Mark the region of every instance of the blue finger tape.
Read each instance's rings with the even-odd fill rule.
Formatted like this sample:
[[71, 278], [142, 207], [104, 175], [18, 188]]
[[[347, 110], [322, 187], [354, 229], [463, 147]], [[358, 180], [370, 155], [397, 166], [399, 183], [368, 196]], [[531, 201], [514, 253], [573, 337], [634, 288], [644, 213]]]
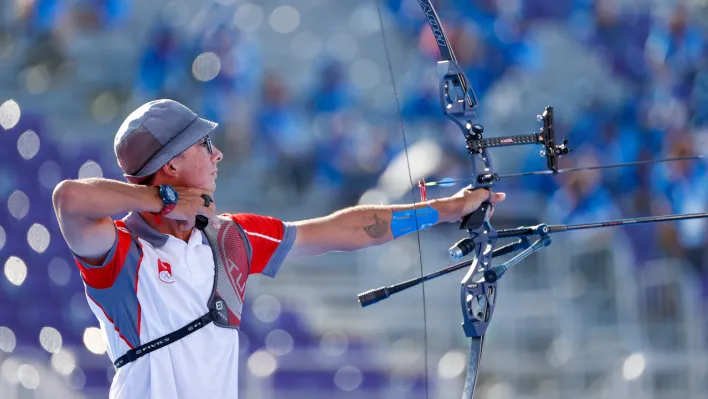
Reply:
[[415, 210], [400, 210], [392, 212], [391, 229], [394, 239], [415, 231], [419, 229], [425, 229], [430, 227], [437, 223], [439, 216], [438, 211], [430, 206], [428, 206]]

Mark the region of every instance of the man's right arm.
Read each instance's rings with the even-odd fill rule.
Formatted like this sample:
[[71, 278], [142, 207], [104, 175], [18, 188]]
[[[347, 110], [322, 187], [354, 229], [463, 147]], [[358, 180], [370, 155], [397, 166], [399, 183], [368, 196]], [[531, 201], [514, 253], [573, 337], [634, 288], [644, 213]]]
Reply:
[[55, 189], [53, 193], [53, 205], [64, 238], [71, 250], [87, 263], [94, 265], [101, 265], [111, 249], [116, 239], [116, 229], [110, 216], [133, 211], [158, 212], [164, 207], [157, 187], [130, 184], [108, 179], [92, 178], [86, 179], [62, 181]]

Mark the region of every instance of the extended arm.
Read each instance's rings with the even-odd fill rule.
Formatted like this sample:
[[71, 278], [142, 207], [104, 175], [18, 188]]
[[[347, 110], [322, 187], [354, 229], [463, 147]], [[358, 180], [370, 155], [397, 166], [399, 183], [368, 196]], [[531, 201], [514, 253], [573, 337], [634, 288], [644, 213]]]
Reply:
[[[409, 210], [418, 209], [418, 226], [431, 220], [426, 215], [435, 214], [435, 223], [458, 221], [465, 215], [477, 209], [481, 203], [489, 198], [488, 190], [480, 190], [470, 191], [464, 190], [452, 197], [405, 205], [368, 205], [351, 207], [334, 213], [328, 216], [294, 223], [297, 228], [297, 234], [294, 246], [289, 255], [292, 257], [323, 254], [332, 251], [353, 251], [386, 243], [403, 234], [415, 230], [416, 222], [415, 217], [405, 218], [406, 214], [413, 215]], [[503, 194], [499, 194], [493, 199], [497, 202], [503, 200]], [[434, 212], [424, 208], [431, 207]], [[410, 225], [414, 230], [405, 228]], [[397, 220], [393, 220], [395, 215]]]

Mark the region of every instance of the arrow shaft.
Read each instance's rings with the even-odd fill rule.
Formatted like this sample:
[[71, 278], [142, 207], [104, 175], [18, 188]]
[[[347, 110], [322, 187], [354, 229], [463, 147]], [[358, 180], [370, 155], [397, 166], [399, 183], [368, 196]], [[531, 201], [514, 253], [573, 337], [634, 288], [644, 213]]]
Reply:
[[[548, 234], [570, 231], [620, 226], [662, 222], [696, 219], [708, 218], [708, 212], [699, 213], [672, 215], [657, 216], [637, 218], [632, 218], [590, 223], [576, 224], [566, 225], [568, 224], [548, 225]], [[502, 229], [497, 231], [497, 237], [502, 238], [525, 237], [530, 236], [543, 235], [539, 228], [541, 225], [529, 227], [521, 227], [510, 229]]]
[[708, 212], [698, 213], [678, 215], [670, 215], [650, 217], [634, 218], [592, 223], [567, 225], [549, 225], [549, 233], [564, 232], [564, 231], [579, 230], [619, 226], [672, 221], [686, 220], [693, 219], [708, 218]]

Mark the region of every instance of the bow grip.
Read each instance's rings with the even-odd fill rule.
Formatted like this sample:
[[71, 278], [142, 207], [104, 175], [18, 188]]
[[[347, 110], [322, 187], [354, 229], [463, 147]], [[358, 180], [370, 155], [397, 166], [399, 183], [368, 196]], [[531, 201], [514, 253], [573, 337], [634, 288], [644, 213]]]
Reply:
[[474, 230], [482, 226], [482, 224], [488, 217], [488, 213], [491, 209], [492, 205], [491, 201], [487, 200], [488, 201], [483, 202], [478, 209], [462, 218], [460, 226], [460, 230]]

